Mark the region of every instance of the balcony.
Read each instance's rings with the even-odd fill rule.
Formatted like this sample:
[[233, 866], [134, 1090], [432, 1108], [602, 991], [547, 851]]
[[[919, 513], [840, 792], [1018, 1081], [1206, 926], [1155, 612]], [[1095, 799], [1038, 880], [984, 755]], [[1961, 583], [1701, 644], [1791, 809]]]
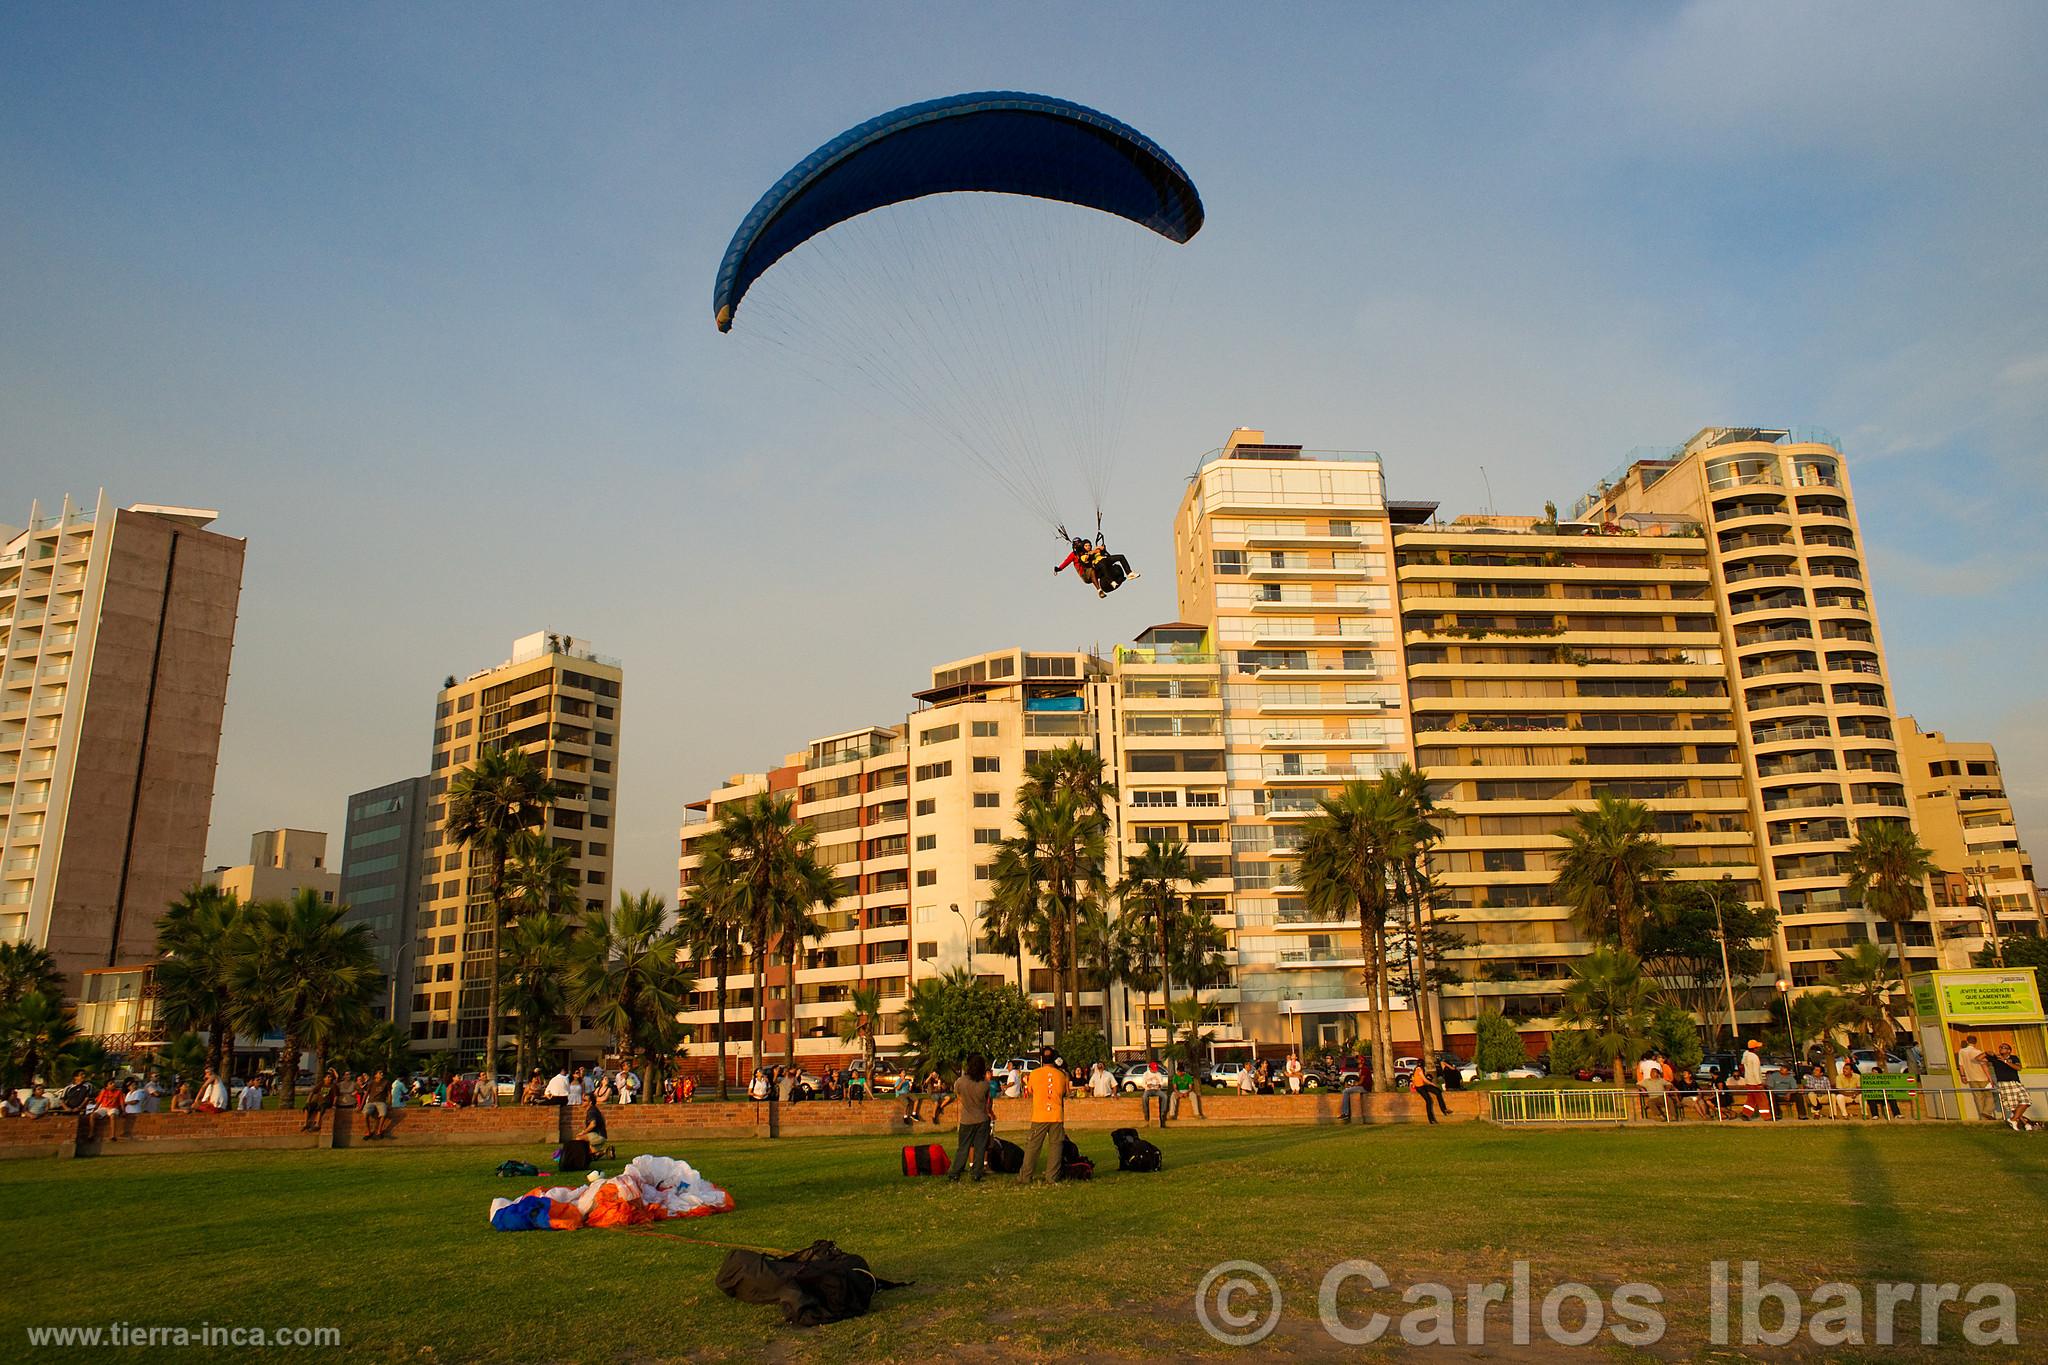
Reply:
[[1792, 565], [1771, 563], [1759, 563], [1746, 565], [1728, 570], [1724, 575], [1724, 580], [1730, 585], [1756, 579], [1773, 578], [1785, 578], [1793, 576], [1794, 571]]
[[1763, 502], [1742, 502], [1719, 505], [1714, 510], [1715, 522], [1725, 522], [1760, 517], [1786, 517], [1786, 509], [1781, 501]]
[[1268, 763], [1261, 769], [1265, 780], [1273, 782], [1287, 782], [1296, 781], [1320, 783], [1326, 785], [1333, 781], [1372, 780], [1399, 764], [1390, 757], [1387, 763]]
[[1813, 719], [1767, 725], [1761, 724], [1752, 727], [1752, 742], [1759, 745], [1781, 743], [1791, 741], [1830, 738], [1832, 733], [1826, 719]]
[[1304, 728], [1269, 728], [1260, 736], [1263, 747], [1280, 748], [1296, 746], [1313, 747], [1323, 746], [1346, 747], [1383, 746], [1387, 741], [1385, 731], [1378, 727], [1355, 727], [1339, 730]]
[[1794, 591], [1787, 593], [1778, 593], [1767, 597], [1731, 602], [1731, 614], [1739, 616], [1764, 611], [1799, 611], [1807, 605], [1804, 592]]
[[1024, 732], [1027, 737], [1080, 737], [1092, 734], [1092, 717], [1085, 713], [1027, 713], [1024, 718]]
[[1745, 649], [1768, 643], [1812, 639], [1813, 633], [1811, 626], [1804, 622], [1793, 622], [1761, 629], [1755, 628], [1736, 632], [1737, 649]]

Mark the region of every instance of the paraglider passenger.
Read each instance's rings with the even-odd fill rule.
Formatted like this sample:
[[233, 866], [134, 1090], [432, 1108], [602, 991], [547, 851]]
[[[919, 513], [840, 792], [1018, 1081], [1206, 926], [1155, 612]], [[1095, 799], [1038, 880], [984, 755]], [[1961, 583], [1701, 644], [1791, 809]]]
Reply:
[[1055, 575], [1072, 565], [1083, 582], [1095, 586], [1095, 547], [1084, 538], [1072, 538], [1070, 554], [1054, 568]]

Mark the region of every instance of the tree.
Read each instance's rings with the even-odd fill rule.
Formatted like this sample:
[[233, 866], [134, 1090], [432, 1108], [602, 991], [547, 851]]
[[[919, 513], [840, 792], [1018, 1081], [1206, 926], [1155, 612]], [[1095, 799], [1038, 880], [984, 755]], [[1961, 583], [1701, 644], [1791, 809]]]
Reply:
[[1338, 796], [1322, 799], [1318, 813], [1306, 824], [1300, 844], [1300, 880], [1307, 905], [1321, 916], [1333, 920], [1357, 919], [1373, 1019], [1372, 1054], [1375, 1085], [1392, 1088], [1386, 940], [1395, 864], [1410, 837], [1405, 827], [1409, 813], [1400, 791], [1388, 783], [1347, 782]]
[[1092, 1068], [1097, 1062], [1108, 1063], [1112, 1055], [1108, 1040], [1102, 1032], [1089, 1024], [1080, 1024], [1070, 1029], [1061, 1043], [1061, 1059], [1068, 1068]]
[[47, 950], [25, 942], [0, 943], [0, 1008], [15, 1005], [29, 994], [43, 994], [62, 999], [64, 992], [64, 978], [52, 955]]
[[57, 1061], [79, 1042], [79, 1034], [60, 997], [31, 990], [10, 1006], [0, 1007], [0, 1062], [4, 1062], [7, 1085], [31, 1083], [38, 1074], [47, 1074], [54, 1080]]
[[275, 1029], [284, 1035], [279, 1057], [282, 1103], [289, 1109], [295, 1098], [299, 1058], [306, 1047], [318, 1047], [358, 1027], [359, 1021], [369, 1017], [384, 980], [376, 965], [368, 926], [342, 922], [347, 906], [324, 904], [316, 890], [302, 889], [289, 901], [258, 902], [246, 907], [230, 948], [230, 1027], [256, 1035]]
[[1043, 753], [1029, 762], [1016, 799], [1017, 817], [1033, 881], [1044, 889], [1037, 909], [1046, 920], [1055, 988], [1055, 1036], [1064, 1035], [1069, 1005], [1078, 1013], [1080, 998], [1078, 954], [1075, 950], [1080, 912], [1091, 893], [1101, 888], [1107, 853], [1106, 801], [1115, 795], [1115, 787], [1105, 781], [1103, 758], [1077, 742]]
[[1611, 1060], [1615, 1085], [1625, 1084], [1625, 1067], [1656, 1041], [1655, 985], [1643, 972], [1640, 960], [1629, 950], [1602, 946], [1579, 961], [1563, 993], [1562, 1021], [1586, 1033], [1589, 1044], [1603, 1061]]
[[1893, 962], [1875, 942], [1861, 941], [1850, 950], [1836, 950], [1835, 982], [1841, 993], [1840, 1026], [1865, 1036], [1871, 1046], [1884, 1049], [1891, 1048], [1898, 1034], [1893, 1007], [1893, 990], [1898, 981]]
[[850, 993], [849, 1006], [837, 1019], [837, 1033], [840, 1040], [856, 1046], [862, 1059], [864, 1073], [871, 1085], [875, 1070], [874, 1066], [876, 1038], [881, 1026], [882, 999], [879, 986], [866, 983], [854, 985]]
[[612, 908], [586, 910], [581, 931], [571, 942], [570, 1001], [577, 1011], [590, 1015], [613, 1037], [615, 1049], [630, 1069], [637, 1070], [642, 1059], [657, 1060], [664, 1066], [674, 1050], [675, 1018], [696, 984], [683, 964], [681, 935], [669, 924], [666, 901], [649, 891], [632, 894], [621, 891]]
[[1392, 926], [1390, 973], [1405, 983], [1417, 1018], [1418, 1036], [1427, 1052], [1432, 1035], [1440, 1052], [1443, 1046], [1442, 1020], [1436, 1016], [1436, 988], [1460, 981], [1457, 971], [1443, 964], [1448, 953], [1465, 945], [1462, 935], [1442, 928], [1435, 909], [1435, 884], [1430, 868], [1431, 855], [1443, 832], [1432, 822], [1437, 810], [1428, 779], [1420, 770], [1405, 762], [1381, 778], [1397, 795], [1404, 808], [1403, 838], [1395, 851], [1396, 894], [1403, 911]]
[[[1107, 1052], [1114, 1053], [1113, 1021], [1109, 1003], [1115, 986], [1128, 984], [1132, 938], [1122, 917], [1112, 917], [1104, 906], [1091, 898], [1081, 916], [1077, 929], [1077, 952], [1087, 980], [1098, 983], [1104, 998], [1104, 1045]], [[1072, 1051], [1063, 1039], [1063, 1051]]]
[[1972, 965], [1978, 967], [2005, 967], [2019, 969], [2031, 968], [2036, 973], [2038, 990], [2048, 998], [2048, 939], [2036, 937], [2014, 937], [2004, 938], [1999, 948], [1987, 947], [1972, 954]]
[[512, 836], [506, 864], [504, 890], [507, 910], [517, 915], [546, 912], [559, 915], [576, 905], [579, 881], [570, 850], [538, 832], [527, 829]]
[[1488, 1008], [1481, 1011], [1476, 1020], [1474, 1061], [1479, 1071], [1490, 1075], [1502, 1073], [1527, 1062], [1527, 1052], [1520, 1034], [1498, 1009]]
[[720, 1100], [728, 1099], [727, 1034], [726, 1020], [730, 977], [742, 960], [742, 920], [732, 911], [731, 904], [700, 882], [680, 907], [678, 928], [687, 951], [699, 965], [711, 969], [715, 984], [716, 1032], [715, 1038]]
[[1654, 1007], [1652, 1028], [1656, 1050], [1663, 1054], [1677, 1069], [1692, 1070], [1700, 1064], [1704, 1056], [1699, 1024], [1690, 1010], [1666, 998], [1658, 1001]]
[[379, 1022], [335, 1051], [334, 1058], [344, 1071], [364, 1075], [374, 1075], [380, 1071], [389, 1079], [406, 1074], [415, 1062], [406, 1035], [395, 1025], [389, 1022]]
[[1669, 849], [1656, 837], [1653, 813], [1643, 803], [1603, 795], [1594, 809], [1576, 811], [1573, 823], [1557, 833], [1566, 840], [1553, 885], [1560, 902], [1572, 908], [1580, 924], [1596, 937], [1609, 940], [1633, 955], [1637, 951], [1646, 919], [1656, 905], [1660, 886], [1668, 879]]
[[901, 1020], [906, 1040], [934, 1069], [957, 1070], [969, 1054], [978, 1053], [993, 1060], [1020, 1053], [1037, 1031], [1037, 1012], [1027, 996], [1013, 985], [976, 979], [960, 967], [942, 975], [921, 980], [912, 989]]
[[1023, 839], [1014, 837], [1000, 842], [990, 863], [990, 900], [980, 920], [987, 939], [1010, 945], [1016, 972], [1016, 985], [1020, 992], [1025, 991], [1024, 962], [1026, 936], [1042, 921], [1042, 898], [1029, 848]]
[[1842, 1050], [1838, 1039], [1852, 1028], [1850, 1002], [1837, 990], [1814, 990], [1794, 997], [1791, 1001], [1792, 1027], [1797, 1037], [1809, 1040], [1819, 1046], [1832, 1074], [1833, 1062]]
[[[1162, 965], [1161, 986], [1168, 1017], [1172, 1012], [1172, 941], [1180, 929], [1185, 906], [1181, 888], [1198, 880], [1192, 859], [1184, 843], [1148, 840], [1141, 852], [1129, 860], [1126, 875], [1113, 890], [1123, 907], [1123, 915], [1151, 934], [1158, 946], [1157, 962]], [[1146, 1032], [1146, 1051], [1148, 1059], [1154, 1056], [1149, 1026]]]
[[1669, 996], [1703, 1021], [1713, 1018], [1718, 1009], [1726, 1014], [1730, 1038], [1737, 1032], [1733, 1012], [1733, 980], [1748, 980], [1768, 967], [1770, 938], [1778, 917], [1770, 906], [1746, 902], [1730, 878], [1711, 882], [1691, 881], [1668, 883], [1659, 913], [1645, 923], [1639, 949], [1646, 968]]
[[[1411, 999], [1418, 1014], [1418, 1033], [1426, 1043], [1430, 1033], [1425, 1022], [1428, 1003], [1433, 1001], [1439, 988], [1463, 982], [1462, 973], [1451, 962], [1448, 955], [1468, 945], [1454, 915], [1416, 914], [1417, 907], [1410, 905], [1408, 913], [1390, 920], [1388, 931], [1390, 989], [1397, 988]], [[1436, 1034], [1441, 1044], [1440, 1022]]]
[[544, 909], [522, 913], [509, 927], [496, 963], [502, 979], [502, 1002], [512, 1016], [516, 1051], [515, 1078], [524, 1078], [557, 1036], [556, 1023], [568, 1008], [568, 977], [573, 931], [571, 923], [559, 915]]
[[211, 1050], [209, 1042], [195, 1032], [185, 1031], [169, 1038], [160, 1046], [154, 1059], [154, 1065], [167, 1077], [181, 1077], [193, 1082], [196, 1090], [198, 1080], [210, 1063]]
[[184, 893], [157, 922], [157, 943], [161, 958], [153, 972], [160, 993], [158, 1017], [167, 1031], [205, 1030], [210, 1044], [209, 1063], [223, 1079], [230, 1073], [234, 1046], [232, 972], [243, 919], [243, 908], [232, 893], [215, 886], [197, 886]]
[[[561, 793], [542, 768], [522, 750], [482, 747], [474, 763], [454, 776], [447, 793], [446, 834], [469, 849], [473, 865], [480, 856], [490, 867], [488, 890], [489, 949], [494, 959], [500, 946], [507, 904], [506, 872], [516, 837], [540, 824]], [[498, 1055], [501, 973], [490, 971], [484, 1053], [486, 1071], [492, 1068]]]
[[[1901, 821], [1866, 819], [1859, 823], [1856, 840], [1840, 857], [1843, 868], [1849, 872], [1848, 893], [1892, 927], [1898, 981], [1904, 986], [1910, 978], [1904, 952], [1905, 924], [1927, 912], [1926, 879], [1936, 871], [1930, 856], [1908, 823]], [[1915, 1044], [1922, 1034], [1916, 1003], [1909, 988], [1906, 995]]]
[[[792, 967], [803, 940], [816, 934], [812, 910], [829, 910], [838, 898], [837, 882], [828, 868], [818, 860], [814, 831], [794, 818], [794, 801], [764, 793], [726, 806], [720, 824], [700, 842], [699, 886], [743, 926], [744, 941], [754, 960], [753, 1021], [753, 1068], [761, 1070], [764, 1050], [765, 971], [768, 954], [778, 942], [786, 945]], [[787, 1025], [786, 1053], [793, 1061], [796, 1016], [792, 997]]]

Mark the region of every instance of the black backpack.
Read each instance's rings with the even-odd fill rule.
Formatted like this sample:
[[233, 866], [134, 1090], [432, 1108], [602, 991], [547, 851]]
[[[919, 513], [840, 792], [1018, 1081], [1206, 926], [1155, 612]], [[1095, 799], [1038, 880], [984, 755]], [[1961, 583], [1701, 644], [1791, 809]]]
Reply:
[[742, 1302], [779, 1304], [786, 1322], [800, 1326], [814, 1326], [868, 1313], [875, 1292], [909, 1283], [884, 1280], [873, 1275], [863, 1257], [839, 1249], [830, 1240], [819, 1240], [803, 1250], [784, 1256], [746, 1250], [731, 1250], [716, 1273], [717, 1288]]
[[1081, 1153], [1071, 1138], [1064, 1138], [1060, 1166], [1060, 1174], [1062, 1179], [1091, 1179], [1094, 1167], [1092, 1160]]
[[1114, 1130], [1109, 1134], [1118, 1154], [1118, 1167], [1119, 1171], [1152, 1172], [1161, 1169], [1162, 1155], [1158, 1147], [1140, 1136], [1136, 1129], [1127, 1127]]
[[987, 1169], [992, 1173], [1013, 1175], [1022, 1171], [1023, 1150], [1019, 1145], [996, 1136], [990, 1136], [986, 1155]]

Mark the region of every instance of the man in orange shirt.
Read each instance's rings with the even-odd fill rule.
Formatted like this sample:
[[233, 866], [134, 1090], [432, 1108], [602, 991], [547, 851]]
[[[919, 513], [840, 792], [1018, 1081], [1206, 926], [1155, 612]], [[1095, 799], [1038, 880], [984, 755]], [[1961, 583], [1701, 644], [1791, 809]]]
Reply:
[[1036, 1176], [1042, 1150], [1049, 1148], [1047, 1160], [1049, 1182], [1060, 1181], [1065, 1143], [1064, 1122], [1064, 1101], [1069, 1089], [1069, 1082], [1063, 1068], [1057, 1065], [1054, 1050], [1045, 1046], [1040, 1053], [1040, 1065], [1024, 1078], [1023, 1087], [1030, 1102], [1031, 1124], [1017, 1181], [1029, 1185]]

